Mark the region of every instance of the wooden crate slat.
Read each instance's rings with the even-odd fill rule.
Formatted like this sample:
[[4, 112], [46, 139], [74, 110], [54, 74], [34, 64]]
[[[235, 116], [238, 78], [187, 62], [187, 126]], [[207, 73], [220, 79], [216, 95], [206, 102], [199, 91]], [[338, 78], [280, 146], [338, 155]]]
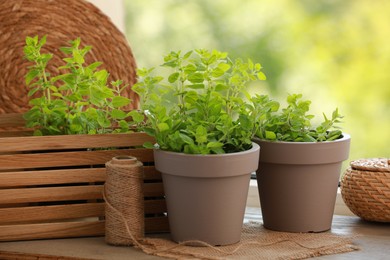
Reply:
[[160, 172], [156, 170], [154, 166], [144, 166], [144, 180], [151, 181], [153, 180], [160, 181], [162, 180], [161, 174]]
[[13, 223], [30, 222], [43, 222], [47, 221], [71, 219], [104, 216], [104, 202], [100, 203], [90, 203], [72, 204], [62, 205], [40, 206], [17, 207], [15, 208], [0, 208], [0, 226], [9, 224]]
[[[18, 187], [35, 185], [56, 184], [76, 183], [93, 182], [104, 182], [106, 179], [106, 168], [82, 168], [80, 169], [40, 170], [9, 172], [0, 172], [0, 188], [7, 187]], [[144, 166], [144, 180], [151, 181], [161, 181], [161, 174], [152, 166]]]
[[74, 169], [35, 171], [6, 172], [0, 172], [0, 188], [7, 187], [19, 187], [35, 185], [59, 184], [76, 183], [104, 182], [106, 178], [106, 168], [85, 168], [83, 169]]
[[28, 240], [39, 239], [62, 238], [72, 237], [95, 236], [100, 236], [104, 235], [104, 221], [82, 221], [78, 222], [67, 222], [55, 223], [33, 224], [9, 225], [0, 226], [0, 241], [7, 241]]
[[[166, 212], [167, 211], [166, 204], [165, 200], [161, 199], [156, 199], [154, 200], [145, 200], [144, 203], [144, 208], [145, 214], [150, 214]], [[1, 217], [0, 219], [1, 221]]]
[[[39, 206], [18, 207], [12, 208], [0, 208], [0, 225], [11, 223], [28, 222], [55, 220], [79, 218], [104, 216], [104, 202], [101, 203], [89, 203], [73, 204], [61, 205]], [[166, 212], [166, 205], [165, 200], [150, 200], [145, 202], [145, 214], [152, 214]]]
[[116, 156], [130, 155], [135, 157], [139, 160], [143, 162], [153, 161], [153, 152], [149, 149], [122, 149], [118, 150], [110, 150], [88, 151], [66, 152], [39, 153], [27, 154], [22, 154], [0, 155], [0, 170], [13, 170], [31, 168], [60, 167], [67, 166], [76, 166], [95, 165], [104, 164]]
[[141, 146], [146, 142], [153, 142], [154, 139], [144, 133], [118, 133], [114, 134], [107, 134], [85, 135], [68, 135], [46, 136], [33, 136], [11, 137], [6, 137], [0, 138], [0, 152], [13, 151], [26, 151], [49, 150], [79, 149], [86, 148], [96, 148], [119, 147]]
[[161, 217], [147, 218], [145, 218], [145, 233], [158, 233], [169, 232], [169, 225], [168, 218], [165, 216]]
[[9, 137], [15, 137], [28, 136], [32, 136], [33, 134], [33, 132], [32, 131], [24, 130], [17, 130], [7, 131], [3, 129], [0, 129], [0, 138]]
[[23, 114], [19, 113], [7, 113], [5, 114], [1, 114], [0, 117], [0, 128], [7, 127], [18, 127], [25, 126], [25, 121], [23, 117]]
[[164, 192], [163, 183], [145, 183], [144, 186], [144, 197], [159, 197], [164, 196]]
[[80, 186], [58, 187], [32, 188], [6, 189], [0, 190], [0, 204], [39, 202], [68, 201], [77, 200], [84, 200], [101, 199], [102, 195], [103, 185], [89, 185], [87, 186]]
[[[9, 225], [4, 225], [0, 226], [0, 241], [8, 241], [29, 240], [40, 239], [63, 238], [72, 237], [95, 236], [103, 236], [105, 232], [104, 227], [104, 221], [81, 221], [79, 222], [66, 222], [54, 223]], [[145, 233], [152, 233], [169, 232], [169, 225], [167, 217], [157, 217], [153, 218], [145, 218]]]
[[56, 256], [44, 254], [30, 253], [10, 252], [1, 250], [0, 253], [0, 259], [5, 260], [85, 260], [85, 258], [73, 257], [65, 256], [67, 257], [60, 256]]
[[[69, 219], [104, 216], [104, 202], [100, 203], [89, 203], [73, 204], [61, 205], [39, 206], [18, 207], [12, 208], [0, 208], [0, 225], [12, 223], [28, 222]], [[145, 202], [145, 214], [152, 214], [166, 212], [166, 205], [165, 200], [150, 200]]]

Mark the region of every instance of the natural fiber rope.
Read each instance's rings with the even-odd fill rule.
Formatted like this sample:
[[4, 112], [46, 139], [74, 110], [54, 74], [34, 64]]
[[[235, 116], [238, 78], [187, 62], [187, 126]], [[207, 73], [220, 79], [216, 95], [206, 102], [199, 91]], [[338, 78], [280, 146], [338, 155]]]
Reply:
[[144, 214], [143, 181], [143, 172], [142, 163], [133, 157], [127, 156], [115, 157], [110, 161], [106, 163], [107, 180], [104, 187], [106, 204], [111, 206], [106, 207], [105, 214], [106, 218], [105, 225], [105, 238], [107, 243], [114, 245], [134, 245], [136, 241], [144, 236]]
[[0, 1], [0, 114], [7, 113], [24, 112], [28, 110], [28, 99], [27, 95], [28, 89], [25, 85], [24, 78], [27, 71], [27, 67], [31, 65], [27, 60], [23, 59], [23, 48], [26, 36], [48, 35], [46, 44], [41, 51], [53, 53], [55, 57], [49, 62], [48, 72], [53, 75], [57, 74], [56, 68], [63, 63], [64, 54], [59, 51], [59, 47], [67, 45], [69, 41], [80, 37], [82, 41], [82, 46], [90, 45], [94, 48], [86, 55], [86, 63], [89, 64], [96, 61], [100, 61], [104, 63], [102, 67], [110, 73], [109, 81], [121, 79], [130, 86], [125, 91], [124, 95], [133, 99], [133, 104], [127, 109], [138, 108], [138, 96], [129, 88], [136, 82], [135, 62], [132, 52], [125, 37], [115, 26], [108, 17], [92, 4], [83, 0], [63, 0], [59, 1], [47, 0], [13, 0], [11, 1]]

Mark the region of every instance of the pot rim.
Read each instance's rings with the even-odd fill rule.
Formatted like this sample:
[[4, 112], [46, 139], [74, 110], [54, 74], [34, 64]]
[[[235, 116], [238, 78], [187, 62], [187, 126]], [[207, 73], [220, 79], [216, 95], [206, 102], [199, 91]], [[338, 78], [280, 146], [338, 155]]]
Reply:
[[350, 146], [350, 135], [343, 133], [342, 137], [334, 141], [314, 142], [295, 142], [273, 141], [269, 141], [258, 139], [253, 140], [261, 146], [262, 150], [260, 157], [260, 163], [291, 164], [295, 165], [299, 164], [303, 165], [326, 164], [340, 162], [348, 159]]
[[206, 155], [196, 154], [189, 154], [167, 151], [156, 149], [154, 150], [155, 168], [163, 174], [191, 177], [204, 178], [214, 178], [238, 176], [240, 175], [249, 174], [257, 170], [259, 160], [260, 146], [254, 142], [251, 149], [241, 152], [221, 154], [210, 154]]
[[252, 139], [261, 142], [268, 143], [272, 143], [276, 144], [276, 143], [280, 144], [291, 145], [315, 145], [326, 144], [342, 142], [347, 140], [351, 139], [351, 136], [348, 134], [343, 132], [342, 135], [342, 137], [335, 140], [329, 141], [311, 142], [302, 142], [284, 141], [274, 141], [262, 139], [255, 137]]
[[188, 154], [181, 152], [176, 152], [164, 150], [157, 148], [153, 148], [154, 151], [157, 152], [165, 153], [170, 154], [174, 154], [175, 156], [192, 157], [204, 157], [208, 156], [213, 157], [225, 157], [234, 156], [238, 154], [242, 154], [243, 155], [247, 153], [251, 153], [261, 149], [260, 148], [260, 147], [256, 142], [252, 142], [252, 146], [250, 149], [243, 151], [231, 153], [217, 154]]

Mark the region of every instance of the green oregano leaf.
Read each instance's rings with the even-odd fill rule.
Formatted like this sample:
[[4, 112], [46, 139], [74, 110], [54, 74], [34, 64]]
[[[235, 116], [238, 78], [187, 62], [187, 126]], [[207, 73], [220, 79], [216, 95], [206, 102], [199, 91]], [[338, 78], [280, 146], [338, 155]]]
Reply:
[[204, 77], [203, 77], [202, 73], [194, 72], [196, 73], [192, 73], [188, 75], [188, 80], [192, 83], [202, 83], [204, 81]]
[[154, 147], [154, 145], [150, 142], [145, 142], [143, 145], [143, 147], [149, 149], [153, 149]]
[[127, 115], [124, 111], [117, 109], [113, 109], [111, 112], [111, 117], [115, 119], [123, 119], [127, 117]]
[[116, 108], [122, 107], [130, 104], [130, 99], [122, 96], [116, 96], [112, 98], [112, 105]]
[[144, 115], [139, 112], [140, 111], [133, 110], [131, 111], [126, 115], [129, 116], [133, 119], [134, 122], [139, 123], [143, 122], [144, 120]]
[[161, 132], [168, 131], [169, 129], [169, 125], [166, 123], [159, 123], [157, 126], [159, 131]]
[[168, 80], [171, 84], [172, 83], [176, 82], [179, 77], [180, 73], [179, 75], [179, 72], [174, 72], [176, 73], [172, 73], [168, 78]]

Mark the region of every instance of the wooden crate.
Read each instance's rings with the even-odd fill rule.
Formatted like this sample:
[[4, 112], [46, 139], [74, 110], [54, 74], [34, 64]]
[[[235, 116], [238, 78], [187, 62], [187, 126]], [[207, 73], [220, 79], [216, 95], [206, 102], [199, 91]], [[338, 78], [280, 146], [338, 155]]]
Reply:
[[[0, 241], [8, 241], [88, 236], [104, 236], [104, 202], [102, 198], [102, 190], [106, 175], [104, 164], [114, 156], [123, 155], [129, 155], [134, 156], [144, 163], [145, 233], [169, 232], [161, 175], [153, 167], [153, 150], [141, 148], [144, 141], [154, 141], [144, 133], [91, 135], [31, 136], [31, 132], [24, 129], [0, 131]], [[19, 115], [0, 115], [0, 128], [20, 125], [23, 121]]]

